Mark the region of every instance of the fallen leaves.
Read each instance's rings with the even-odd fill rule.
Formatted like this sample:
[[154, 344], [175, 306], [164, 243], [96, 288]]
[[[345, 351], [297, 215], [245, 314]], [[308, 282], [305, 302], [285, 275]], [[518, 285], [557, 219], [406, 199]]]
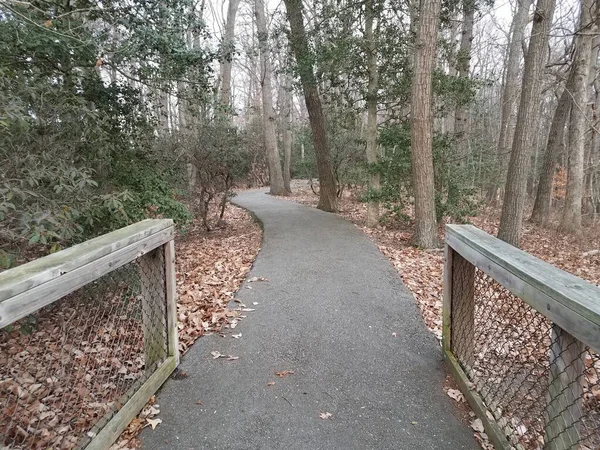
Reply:
[[324, 420], [330, 420], [332, 416], [333, 415], [329, 412], [324, 412], [319, 414], [319, 417]]
[[466, 400], [464, 396], [460, 390], [454, 389], [448, 389], [447, 394], [447, 395], [453, 399], [458, 402], [465, 402]]
[[146, 419], [147, 422], [151, 427], [153, 431], [162, 421], [160, 418], [152, 419], [148, 419], [150, 418]]
[[252, 277], [247, 280], [249, 282], [247, 283], [256, 282], [265, 282], [270, 281], [266, 278], [261, 276], [262, 277], [258, 277], [254, 276], [256, 277]]
[[481, 419], [478, 418], [473, 421], [472, 421], [470, 425], [473, 430], [477, 432], [481, 433], [485, 432], [485, 429]]
[[267, 382], [267, 386], [272, 386], [276, 384], [275, 381], [269, 381], [271, 382]]
[[284, 377], [288, 375], [294, 374], [294, 371], [292, 370], [285, 370], [281, 371], [277, 371], [276, 370], [275, 375], [279, 377]]
[[221, 352], [215, 351], [210, 352], [210, 353], [213, 359], [225, 358], [228, 361], [233, 361], [239, 359], [239, 357], [238, 356], [226, 355], [219, 353]]

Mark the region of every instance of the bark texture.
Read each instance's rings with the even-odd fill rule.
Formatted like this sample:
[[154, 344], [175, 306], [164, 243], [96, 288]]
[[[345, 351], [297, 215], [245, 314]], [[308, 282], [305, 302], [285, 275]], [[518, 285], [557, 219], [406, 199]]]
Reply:
[[325, 211], [333, 212], [337, 211], [337, 191], [325, 127], [325, 120], [316, 80], [313, 70], [313, 64], [314, 58], [309, 48], [304, 22], [302, 0], [284, 0], [286, 7], [287, 15], [290, 26], [290, 45], [296, 60], [303, 90], [313, 136], [320, 187], [318, 208]]
[[566, 193], [561, 225], [562, 229], [569, 232], [577, 232], [581, 230], [584, 171], [585, 140], [586, 124], [587, 100], [588, 89], [587, 84], [591, 55], [593, 35], [596, 29], [592, 15], [595, 0], [582, 0], [578, 33], [575, 40], [575, 56], [572, 68], [573, 76], [572, 104], [568, 137], [568, 164]]
[[547, 226], [550, 218], [554, 172], [557, 159], [564, 145], [565, 128], [571, 108], [572, 101], [571, 92], [573, 87], [572, 78], [573, 72], [571, 71], [564, 89], [561, 95], [551, 123], [543, 164], [537, 189], [537, 193], [531, 217], [531, 221], [542, 226]]
[[[475, 0], [463, 0], [463, 20], [460, 45], [456, 61], [456, 68], [458, 77], [468, 79], [470, 75], [470, 66], [473, 35], [475, 9]], [[469, 116], [468, 118], [469, 104], [458, 104], [455, 109], [455, 116], [454, 133], [459, 141], [460, 149], [460, 164], [466, 165], [468, 156], [466, 136], [468, 132]]]
[[255, 12], [257, 25], [261, 68], [261, 83], [264, 133], [266, 157], [269, 171], [270, 191], [270, 195], [288, 195], [284, 185], [283, 176], [277, 143], [277, 139], [275, 127], [276, 121], [273, 105], [272, 82], [272, 71], [269, 58], [270, 54], [268, 46], [268, 36], [265, 12], [265, 5], [263, 0], [255, 0]]
[[284, 167], [283, 172], [284, 186], [287, 192], [291, 194], [291, 165], [292, 143], [292, 89], [290, 80], [287, 75], [285, 78], [285, 84], [283, 88], [283, 126], [282, 135], [284, 159]]
[[541, 82], [549, 39], [548, 35], [555, 10], [556, 0], [538, 0], [536, 4], [530, 40], [525, 62], [521, 95], [505, 189], [505, 196], [502, 211], [498, 237], [512, 245], [519, 247], [521, 238], [527, 180], [531, 156], [531, 148], [528, 144], [532, 133], [537, 131], [531, 126], [539, 110], [539, 100], [541, 92]]
[[235, 48], [234, 45], [234, 38], [235, 22], [240, 0], [229, 0], [224, 35], [222, 43], [222, 52], [220, 64], [221, 86], [219, 100], [222, 106], [228, 109], [231, 105], [231, 84], [232, 62]]
[[425, 248], [431, 248], [437, 246], [438, 242], [435, 203], [434, 172], [432, 150], [432, 76], [435, 60], [441, 0], [422, 0], [416, 41], [412, 92], [411, 133], [411, 152], [412, 174], [415, 208], [415, 229], [413, 239], [415, 245]]
[[[365, 5], [366, 12], [365, 19], [365, 47], [367, 56], [368, 78], [368, 82], [366, 103], [367, 111], [366, 142], [366, 154], [367, 162], [372, 165], [378, 165], [380, 161], [380, 154], [377, 143], [377, 127], [378, 81], [377, 48], [374, 30], [374, 20], [375, 22], [373, 0], [368, 0]], [[380, 205], [378, 201], [368, 201], [366, 221], [368, 227], [374, 227], [378, 225], [380, 216]], [[372, 194], [377, 195], [380, 189], [380, 175], [378, 171], [372, 170], [369, 176], [369, 189]]]

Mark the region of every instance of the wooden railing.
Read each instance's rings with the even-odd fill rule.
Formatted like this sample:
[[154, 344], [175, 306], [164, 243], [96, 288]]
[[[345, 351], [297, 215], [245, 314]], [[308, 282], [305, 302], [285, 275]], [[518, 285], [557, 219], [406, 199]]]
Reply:
[[0, 274], [0, 448], [72, 448], [105, 449], [109, 447], [178, 365], [179, 360], [176, 318], [174, 228], [172, 220], [146, 220], [6, 271]]
[[464, 395], [484, 425], [487, 434], [498, 449], [550, 449], [554, 450], [600, 448], [600, 288], [530, 255], [470, 225], [448, 225], [446, 229], [443, 324], [443, 347], [446, 360]]

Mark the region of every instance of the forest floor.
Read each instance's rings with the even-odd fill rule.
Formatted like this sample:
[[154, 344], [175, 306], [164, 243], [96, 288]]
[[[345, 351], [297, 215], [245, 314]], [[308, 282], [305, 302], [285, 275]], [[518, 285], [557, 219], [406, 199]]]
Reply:
[[[353, 223], [372, 239], [382, 253], [389, 258], [406, 285], [413, 293], [428, 329], [440, 340], [442, 336], [442, 290], [444, 255], [442, 245], [439, 249], [427, 250], [417, 248], [411, 245], [413, 226], [412, 221], [389, 220], [375, 228], [366, 228], [366, 204], [359, 201], [357, 192], [346, 192], [340, 202], [340, 215]], [[600, 225], [587, 225], [579, 235], [566, 234], [559, 231], [557, 224], [548, 229], [526, 222], [523, 229], [522, 249], [551, 264], [597, 285], [600, 285]], [[496, 235], [499, 223], [500, 210], [485, 207], [476, 217], [468, 217], [468, 222], [492, 235]], [[319, 199], [306, 180], [294, 180], [292, 187], [293, 195], [283, 198], [316, 208]], [[464, 402], [464, 398], [450, 379], [445, 388], [448, 394], [457, 401], [466, 418], [475, 416]], [[493, 449], [484, 432], [476, 432], [475, 435], [484, 449]], [[439, 242], [444, 243], [444, 227], [439, 227]], [[408, 217], [412, 217], [412, 211], [404, 211]], [[477, 423], [473, 420], [473, 428], [477, 431]]]

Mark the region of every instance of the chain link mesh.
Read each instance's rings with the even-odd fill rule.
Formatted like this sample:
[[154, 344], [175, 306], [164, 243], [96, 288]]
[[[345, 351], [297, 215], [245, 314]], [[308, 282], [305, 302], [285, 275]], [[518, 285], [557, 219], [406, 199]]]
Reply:
[[84, 448], [154, 371], [167, 355], [166, 293], [163, 248], [158, 248], [149, 254], [117, 269], [48, 306], [0, 331], [0, 448], [19, 449], [61, 449]]
[[474, 288], [474, 306], [452, 308], [452, 351], [489, 410], [489, 418], [493, 418], [504, 432], [513, 449], [571, 449], [575, 450], [600, 449], [600, 357], [577, 340], [553, 325], [548, 319], [477, 268], [474, 272], [463, 271], [453, 283], [470, 283]]

